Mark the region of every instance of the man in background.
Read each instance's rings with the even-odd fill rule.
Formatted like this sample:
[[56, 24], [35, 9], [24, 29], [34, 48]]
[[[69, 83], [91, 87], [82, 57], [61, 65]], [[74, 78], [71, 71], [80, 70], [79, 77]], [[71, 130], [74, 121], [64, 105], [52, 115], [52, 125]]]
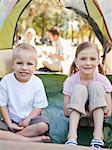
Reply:
[[48, 30], [50, 39], [52, 43], [52, 44], [55, 48], [55, 51], [48, 54], [46, 59], [43, 60], [43, 63], [44, 67], [45, 67], [52, 71], [57, 71], [62, 72], [66, 74], [68, 74], [69, 69], [72, 62], [72, 48], [69, 42], [70, 41], [68, 41], [60, 36], [59, 29], [58, 27], [54, 27]]

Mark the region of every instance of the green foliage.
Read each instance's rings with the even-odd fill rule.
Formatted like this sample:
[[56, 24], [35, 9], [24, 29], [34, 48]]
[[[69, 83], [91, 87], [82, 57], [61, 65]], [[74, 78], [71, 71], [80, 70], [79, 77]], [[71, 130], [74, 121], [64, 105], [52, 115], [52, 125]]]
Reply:
[[[51, 0], [48, 4], [48, 0], [43, 0], [45, 1], [39, 0], [33, 0], [27, 7], [21, 16], [18, 23], [18, 30], [19, 31], [20, 31], [20, 34], [23, 34], [25, 29], [25, 28], [32, 27], [38, 32], [36, 33], [43, 37], [44, 36], [46, 35], [46, 31], [50, 28], [54, 26], [56, 26], [60, 27], [60, 31], [62, 36], [66, 38], [70, 38], [72, 37], [71, 32], [73, 31], [68, 31], [68, 21], [72, 19], [73, 21], [76, 17], [76, 15], [71, 11], [67, 9], [66, 9], [59, 4], [58, 0]], [[74, 32], [74, 38], [77, 37], [77, 33]], [[21, 32], [21, 30], [19, 28], [23, 28], [23, 32]], [[22, 26], [24, 27], [21, 27]]]

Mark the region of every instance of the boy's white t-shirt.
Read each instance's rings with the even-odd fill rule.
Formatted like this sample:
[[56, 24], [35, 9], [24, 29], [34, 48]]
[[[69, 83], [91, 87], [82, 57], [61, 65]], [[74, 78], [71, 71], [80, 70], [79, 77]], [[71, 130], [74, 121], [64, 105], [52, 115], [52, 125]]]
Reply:
[[46, 94], [44, 88], [44, 86], [40, 78], [39, 78], [34, 75], [32, 75], [31, 79], [27, 82], [26, 83], [22, 83], [17, 80], [14, 75], [14, 73], [10, 73], [3, 78], [0, 83], [0, 106], [7, 106], [9, 113], [10, 116], [12, 120], [18, 123], [22, 121], [31, 113], [34, 108], [44, 108], [49, 105], [48, 104]]

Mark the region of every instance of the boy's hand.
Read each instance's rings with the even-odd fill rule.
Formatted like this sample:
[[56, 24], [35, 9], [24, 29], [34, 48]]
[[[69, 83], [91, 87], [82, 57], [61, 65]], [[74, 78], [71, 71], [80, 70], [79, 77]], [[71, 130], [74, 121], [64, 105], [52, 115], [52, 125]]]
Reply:
[[11, 126], [8, 127], [12, 130], [18, 131], [23, 129], [24, 128], [19, 126], [15, 123], [12, 123]]
[[18, 124], [20, 125], [18, 126], [23, 127], [27, 127], [29, 124], [31, 119], [27, 118]]

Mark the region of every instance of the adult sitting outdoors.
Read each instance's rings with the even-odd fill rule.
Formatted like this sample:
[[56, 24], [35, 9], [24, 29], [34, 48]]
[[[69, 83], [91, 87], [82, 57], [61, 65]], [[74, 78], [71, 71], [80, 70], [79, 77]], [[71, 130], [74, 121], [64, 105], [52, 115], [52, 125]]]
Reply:
[[19, 40], [18, 44], [21, 43], [27, 43], [35, 47], [36, 45], [35, 41], [36, 37], [36, 31], [32, 28], [28, 28], [26, 31], [23, 39]]
[[60, 36], [59, 29], [58, 27], [54, 27], [48, 30], [50, 39], [52, 43], [55, 48], [55, 52], [49, 52], [51, 53], [47, 54], [47, 56], [43, 61], [43, 63], [44, 67], [45, 67], [51, 71], [57, 71], [62, 72], [67, 74], [69, 69], [68, 69], [70, 66], [72, 62], [72, 48], [69, 42], [70, 41], [68, 41]]

